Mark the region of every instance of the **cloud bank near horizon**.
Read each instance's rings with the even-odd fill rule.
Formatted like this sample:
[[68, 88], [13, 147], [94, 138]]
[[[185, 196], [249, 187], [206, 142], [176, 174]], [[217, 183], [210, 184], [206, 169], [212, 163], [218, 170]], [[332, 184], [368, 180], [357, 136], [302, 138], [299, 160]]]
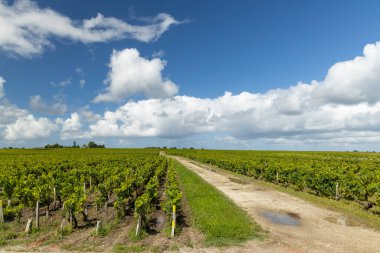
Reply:
[[[35, 117], [29, 112], [9, 103], [4, 96], [1, 101], [0, 112], [14, 111], [0, 121], [0, 135], [3, 140], [14, 141], [49, 137], [54, 133], [59, 134], [61, 139], [95, 138], [107, 138], [111, 137], [124, 139], [142, 137], [180, 138], [205, 133], [226, 133], [227, 137], [217, 137], [219, 141], [255, 140], [260, 139], [274, 144], [289, 143], [324, 143], [328, 145], [340, 145], [379, 142], [380, 122], [380, 42], [364, 46], [362, 56], [356, 57], [352, 60], [336, 63], [328, 71], [323, 81], [301, 82], [286, 89], [273, 89], [263, 93], [243, 92], [235, 95], [229, 92], [217, 98], [199, 98], [183, 95], [174, 96], [175, 92], [170, 92], [166, 95], [134, 101], [129, 101], [114, 110], [106, 110], [103, 115], [95, 114], [87, 108], [81, 111], [71, 113], [69, 118], [57, 118]], [[119, 100], [137, 91], [146, 94], [154, 94], [166, 84], [161, 75], [161, 71], [165, 65], [161, 59], [148, 60], [141, 57], [136, 49], [126, 49], [119, 52], [115, 51], [111, 56], [109, 84], [105, 94], [115, 98], [103, 100], [110, 101]], [[146, 75], [121, 75], [117, 70], [131, 68], [131, 62], [138, 62], [135, 67], [140, 71], [151, 70], [155, 77], [149, 82], [145, 81]], [[2, 77], [1, 86], [6, 82]], [[140, 85], [145, 82], [152, 85]], [[137, 89], [131, 93], [131, 87]], [[114, 88], [119, 90], [113, 93]]]

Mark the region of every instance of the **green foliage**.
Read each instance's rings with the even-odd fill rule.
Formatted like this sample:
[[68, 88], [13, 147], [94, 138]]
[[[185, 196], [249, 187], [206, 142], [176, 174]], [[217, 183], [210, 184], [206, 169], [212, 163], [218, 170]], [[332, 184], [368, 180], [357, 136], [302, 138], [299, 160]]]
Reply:
[[172, 214], [172, 209], [173, 205], [176, 206], [177, 212], [180, 213], [181, 211], [181, 205], [182, 193], [179, 187], [178, 181], [176, 175], [176, 171], [174, 170], [173, 161], [170, 159], [169, 163], [168, 168], [165, 186], [165, 194], [167, 199], [166, 200], [163, 204], [162, 206], [168, 217], [170, 218]]
[[[133, 206], [136, 199], [141, 197], [138, 204], [143, 200], [141, 207], [147, 214], [158, 198], [158, 188], [166, 169], [166, 159], [158, 155], [158, 150], [145, 149], [141, 150], [95, 149], [43, 149], [39, 150], [0, 150], [0, 187], [6, 198], [11, 199], [12, 205], [5, 209], [6, 220], [20, 218], [23, 207], [34, 208], [38, 200], [41, 209], [53, 202], [53, 189], [56, 190], [57, 198], [65, 207], [63, 216], [70, 215], [76, 221], [75, 215], [84, 211], [87, 195], [90, 191], [95, 193], [97, 205], [101, 206], [112, 197], [116, 197], [115, 205], [121, 218], [125, 213], [127, 206]], [[142, 197], [143, 193], [147, 197]]]
[[63, 146], [57, 143], [53, 144], [48, 144], [43, 148], [48, 149], [63, 148], [65, 148]]
[[154, 172], [154, 175], [150, 178], [145, 187], [145, 192], [136, 199], [135, 204], [134, 214], [137, 219], [140, 215], [141, 216], [143, 223], [146, 219], [146, 215], [150, 213], [154, 208], [156, 203], [158, 200], [158, 190], [161, 182], [163, 178], [167, 163], [165, 158], [164, 157], [161, 163]]
[[105, 145], [99, 145], [92, 141], [90, 141], [87, 146], [89, 148], [105, 148]]
[[380, 155], [376, 153], [320, 152], [249, 151], [184, 150], [168, 150], [167, 153], [171, 154], [184, 156], [201, 162], [211, 164], [223, 169], [269, 182], [279, 184], [300, 191], [305, 191], [316, 195], [330, 198], [334, 198], [336, 194], [336, 185], [338, 182], [339, 188], [339, 197], [349, 200], [369, 202], [373, 204], [380, 205]]
[[173, 163], [179, 175], [179, 180], [182, 186], [190, 207], [192, 222], [199, 230], [205, 234], [205, 244], [219, 246], [238, 243], [256, 237], [260, 229], [257, 225], [253, 224], [249, 216], [241, 209], [225, 196], [197, 175], [187, 169], [176, 161]]
[[64, 226], [63, 228], [59, 228], [57, 231], [57, 235], [59, 238], [62, 237], [67, 236], [73, 232], [73, 230], [71, 226], [69, 225]]
[[120, 253], [130, 253], [143, 252], [145, 250], [144, 246], [134, 245], [129, 245], [117, 244], [113, 246], [113, 252]]
[[5, 221], [11, 221], [15, 219], [19, 220], [21, 218], [21, 214], [24, 207], [21, 203], [20, 205], [14, 206], [8, 206], [4, 208], [4, 217]]

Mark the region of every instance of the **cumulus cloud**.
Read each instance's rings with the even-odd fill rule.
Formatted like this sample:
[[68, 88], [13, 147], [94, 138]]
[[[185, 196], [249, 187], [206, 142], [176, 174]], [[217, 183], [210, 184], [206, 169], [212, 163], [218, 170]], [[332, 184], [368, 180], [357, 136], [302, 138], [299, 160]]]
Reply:
[[170, 80], [162, 77], [162, 70], [166, 67], [166, 62], [158, 58], [154, 58], [150, 60], [142, 57], [137, 49], [132, 48], [119, 51], [114, 50], [112, 54], [109, 66], [110, 68], [106, 82], [108, 85], [104, 93], [99, 94], [94, 100], [94, 102], [112, 102], [121, 101], [129, 96], [137, 94], [142, 94], [149, 98], [164, 98], [174, 96], [178, 91], [178, 86]]
[[25, 110], [21, 109], [14, 105], [10, 103], [5, 98], [4, 86], [5, 82], [4, 78], [0, 76], [0, 130], [6, 124], [12, 123], [13, 122], [17, 119], [21, 117], [25, 117], [28, 113], [27, 110]]
[[325, 142], [330, 146], [329, 139], [341, 143], [345, 140], [351, 143], [362, 141], [377, 140], [380, 129], [380, 43], [366, 45], [362, 55], [352, 60], [338, 63], [330, 68], [324, 80], [307, 83], [299, 83], [287, 89], [278, 89], [270, 90], [264, 93], [254, 93], [244, 92], [234, 95], [228, 92], [220, 97], [212, 99], [184, 96], [162, 99], [148, 99], [135, 102], [129, 102], [113, 111], [106, 111], [102, 118], [89, 126], [92, 136], [141, 137], [164, 137], [175, 138], [187, 136], [199, 133], [216, 132], [226, 132], [229, 139], [262, 139], [279, 143], [285, 140], [294, 142], [313, 143]]
[[62, 122], [61, 133], [61, 139], [77, 139], [90, 137], [87, 133], [82, 130], [82, 124], [80, 116], [78, 113], [72, 113], [70, 117]]
[[[200, 98], [188, 96], [154, 97], [136, 101], [130, 101], [114, 110], [106, 110], [103, 115], [93, 113], [88, 106], [80, 109], [68, 118], [52, 121], [45, 118], [35, 118], [26, 111], [10, 105], [0, 104], [0, 129], [3, 129], [3, 138], [10, 140], [18, 138], [25, 139], [48, 135], [55, 131], [60, 131], [62, 139], [114, 137], [124, 139], [139, 137], [181, 138], [198, 134], [216, 134], [214, 141], [239, 145], [251, 144], [253, 139], [273, 145], [284, 145], [301, 147], [319, 145], [326, 147], [344, 147], [351, 145], [379, 143], [380, 139], [380, 53], [380, 43], [366, 45], [362, 55], [349, 61], [337, 63], [329, 69], [324, 80], [307, 83], [299, 83], [286, 89], [275, 89], [262, 93], [243, 92], [239, 94], [226, 93], [217, 98]], [[133, 85], [129, 86], [132, 74], [118, 78], [119, 69], [123, 67], [128, 60], [138, 64], [134, 67], [141, 71], [141, 66], [149, 65], [151, 70], [156, 73], [156, 80], [164, 82], [161, 76], [160, 60], [150, 66], [155, 59], [149, 60], [142, 58], [135, 49], [127, 49], [119, 52], [114, 52], [110, 65], [109, 84], [105, 93], [101, 94], [119, 100], [131, 94], [141, 93], [145, 94], [145, 89], [132, 89]], [[17, 116], [10, 114], [6, 117], [2, 117], [7, 108], [11, 108]], [[125, 83], [127, 79], [127, 89], [122, 85], [112, 85], [116, 83]]]
[[34, 139], [46, 138], [51, 136], [52, 132], [56, 131], [57, 127], [56, 123], [46, 118], [36, 118], [26, 110], [22, 109], [15, 105], [10, 103], [4, 96], [4, 90], [3, 84], [5, 83], [4, 79], [0, 76], [0, 98], [4, 97], [0, 101], [0, 140], [2, 139], [8, 141], [26, 141]]
[[45, 138], [50, 137], [52, 132], [56, 130], [56, 125], [47, 118], [40, 118], [36, 119], [33, 115], [26, 115], [28, 116], [18, 118], [15, 122], [7, 125], [6, 126], [3, 132], [3, 139], [10, 141], [28, 140]]
[[337, 63], [330, 68], [324, 81], [320, 83], [320, 88], [315, 96], [319, 97], [325, 102], [340, 104], [356, 104], [361, 102], [365, 102], [373, 104], [379, 101], [380, 85], [379, 86], [380, 74], [380, 42], [373, 44], [369, 44], [364, 47], [363, 56], [359, 56], [352, 60]]
[[90, 107], [88, 105], [84, 107], [83, 107], [78, 110], [78, 112], [81, 118], [85, 120], [87, 122], [94, 122], [102, 118], [101, 115], [95, 113], [91, 111]]
[[0, 104], [0, 128], [6, 124], [9, 124], [21, 117], [24, 117], [29, 114], [27, 110], [21, 109], [14, 105], [7, 102], [5, 102]]
[[133, 25], [113, 17], [105, 17], [99, 13], [94, 18], [86, 19], [79, 21], [73, 20], [68, 17], [49, 8], [40, 8], [35, 2], [28, 0], [16, 0], [12, 5], [8, 5], [5, 0], [0, 0], [0, 26], [2, 30], [0, 34], [0, 48], [12, 54], [25, 57], [30, 57], [42, 53], [46, 47], [54, 47], [52, 40], [53, 37], [68, 39], [72, 41], [86, 43], [103, 42], [125, 38], [129, 38], [144, 42], [149, 42], [157, 40], [172, 25], [181, 23], [168, 14], [161, 13], [154, 17], [150, 18], [144, 18], [145, 25]]
[[36, 96], [31, 96], [30, 99], [29, 104], [31, 109], [38, 112], [46, 113], [50, 114], [59, 115], [65, 114], [67, 110], [67, 106], [66, 105], [59, 102], [57, 102], [51, 105], [49, 105], [42, 99], [40, 95], [34, 95]]

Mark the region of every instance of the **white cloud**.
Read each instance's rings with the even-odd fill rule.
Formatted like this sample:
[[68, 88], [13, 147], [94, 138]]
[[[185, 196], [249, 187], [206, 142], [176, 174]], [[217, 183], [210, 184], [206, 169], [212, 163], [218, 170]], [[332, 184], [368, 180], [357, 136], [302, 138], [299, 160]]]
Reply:
[[[46, 118], [36, 118], [27, 111], [28, 110], [18, 108], [17, 106], [12, 104], [5, 98], [0, 101], [0, 139], [8, 141], [22, 141], [50, 137], [52, 132], [56, 131], [58, 126], [50, 120]], [[3, 83], [5, 83], [4, 79], [0, 76], [0, 98], [4, 97]]]
[[114, 50], [112, 54], [109, 66], [110, 68], [106, 82], [108, 85], [105, 92], [98, 95], [94, 100], [94, 102], [110, 102], [121, 101], [129, 96], [137, 94], [143, 94], [147, 97], [152, 98], [162, 98], [174, 96], [178, 91], [178, 86], [170, 80], [163, 78], [161, 72], [166, 67], [166, 62], [158, 58], [148, 59], [141, 57], [137, 49], [132, 48], [119, 51]]
[[6, 125], [3, 134], [3, 138], [8, 141], [28, 140], [46, 138], [51, 136], [52, 132], [56, 130], [56, 125], [46, 118], [40, 118], [36, 119], [33, 115], [26, 115], [28, 116], [18, 118], [14, 123]]
[[[299, 147], [347, 147], [361, 144], [376, 145], [380, 144], [380, 54], [380, 43], [365, 46], [364, 55], [352, 60], [338, 63], [330, 68], [324, 80], [307, 83], [299, 83], [286, 89], [275, 89], [262, 93], [243, 92], [235, 95], [228, 92], [217, 98], [199, 98], [188, 96], [177, 96], [169, 98], [150, 98], [138, 101], [130, 101], [114, 110], [106, 110], [103, 115], [94, 114], [88, 106], [80, 109], [67, 119], [58, 119], [54, 122], [44, 118], [36, 119], [27, 112], [9, 104], [0, 104], [0, 126], [6, 139], [26, 139], [42, 135], [46, 136], [59, 129], [62, 139], [114, 137], [125, 139], [140, 137], [180, 138], [205, 133], [222, 133], [221, 137], [215, 137], [214, 141], [238, 146], [249, 145], [255, 142], [273, 145], [283, 145]], [[133, 66], [139, 71], [156, 59], [148, 60], [140, 57], [137, 50], [129, 49], [119, 52], [115, 52], [111, 61], [110, 84], [105, 94], [114, 95], [120, 100], [131, 93], [130, 86], [126, 91], [113, 83], [124, 83], [126, 78], [122, 75], [119, 80], [115, 74], [130, 60], [140, 67]], [[157, 79], [162, 81], [161, 72], [162, 68], [152, 65]], [[12, 108], [12, 113], [4, 115], [8, 108]], [[117, 97], [116, 87], [123, 96]], [[41, 129], [41, 131], [31, 131], [34, 129]], [[141, 88], [139, 92], [146, 93]]]
[[14, 122], [16, 120], [21, 117], [25, 117], [28, 113], [27, 110], [21, 109], [14, 105], [13, 105], [6, 102], [1, 104], [0, 105], [0, 128], [6, 125], [7, 124]]
[[72, 113], [70, 117], [62, 122], [61, 133], [61, 139], [77, 139], [90, 137], [87, 133], [82, 131], [82, 126], [83, 126], [81, 122], [80, 115], [77, 113]]
[[214, 137], [215, 140], [220, 142], [230, 144], [247, 145], [247, 141], [246, 140], [242, 140], [232, 136], [224, 135], [226, 136], [218, 136]]
[[76, 73], [80, 75], [84, 74], [84, 71], [81, 67], [77, 67], [75, 70]]
[[83, 107], [78, 110], [78, 112], [81, 118], [88, 122], [94, 122], [101, 119], [102, 118], [101, 115], [95, 113], [91, 111], [89, 106], [88, 105], [84, 107]]
[[21, 109], [14, 105], [8, 102], [5, 98], [4, 85], [5, 81], [3, 77], [0, 76], [0, 126], [0, 130], [5, 125], [15, 121], [17, 118], [26, 116], [29, 113], [25, 110]]
[[199, 133], [216, 132], [226, 133], [228, 138], [223, 141], [232, 141], [236, 139], [261, 139], [267, 142], [290, 143], [324, 143], [328, 146], [333, 146], [335, 142], [340, 144], [366, 142], [373, 140], [379, 140], [378, 136], [380, 132], [380, 43], [365, 46], [363, 55], [352, 60], [338, 63], [331, 67], [323, 81], [313, 81], [309, 84], [300, 83], [287, 89], [276, 89], [263, 93], [254, 93], [245, 92], [235, 95], [227, 92], [223, 96], [212, 99], [203, 99], [185, 96], [178, 96], [168, 99], [148, 99], [136, 102], [129, 102], [114, 111], [106, 111], [103, 117], [89, 126], [92, 136], [143, 137], [165, 137], [178, 138]]
[[380, 74], [380, 42], [373, 44], [369, 44], [364, 47], [363, 56], [360, 56], [350, 61], [339, 62], [330, 68], [324, 81], [320, 83], [320, 87], [316, 95], [320, 97], [325, 102], [341, 104], [354, 104], [362, 102], [375, 103], [379, 101], [380, 85], [379, 86]]
[[157, 51], [152, 54], [152, 58], [161, 58], [165, 56], [165, 51], [161, 49], [162, 50]]
[[0, 99], [4, 97], [5, 93], [4, 92], [4, 86], [5, 80], [4, 78], [0, 76]]
[[96, 17], [79, 21], [73, 20], [66, 16], [48, 8], [41, 9], [35, 2], [28, 0], [16, 0], [13, 5], [8, 5], [6, 1], [0, 0], [0, 26], [2, 30], [0, 34], [0, 48], [12, 54], [21, 56], [28, 57], [42, 53], [46, 47], [54, 47], [52, 37], [64, 38], [77, 42], [87, 43], [102, 42], [125, 38], [129, 38], [144, 42], [149, 42], [157, 40], [171, 25], [181, 23], [168, 14], [161, 13], [152, 18], [145, 18], [146, 25], [132, 25], [114, 17], [105, 17], [99, 12]]
[[54, 87], [65, 87], [71, 84], [72, 83], [71, 78], [70, 76], [69, 78], [67, 78], [64, 80], [57, 83], [58, 82], [51, 81], [50, 84], [51, 85]]
[[32, 110], [39, 112], [51, 114], [61, 115], [66, 113], [67, 109], [67, 106], [64, 104], [57, 102], [51, 105], [46, 104], [45, 100], [44, 102], [40, 95], [30, 96], [30, 100], [29, 104]]
[[80, 82], [80, 87], [83, 88], [84, 88], [85, 84], [86, 84], [86, 80], [84, 79], [80, 79], [79, 84]]

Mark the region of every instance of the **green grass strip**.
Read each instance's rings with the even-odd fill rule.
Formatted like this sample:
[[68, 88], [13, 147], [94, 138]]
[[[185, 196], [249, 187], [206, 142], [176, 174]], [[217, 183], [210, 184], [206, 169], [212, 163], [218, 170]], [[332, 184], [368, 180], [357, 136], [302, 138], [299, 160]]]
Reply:
[[224, 246], [234, 244], [238, 244], [250, 239], [260, 236], [261, 229], [258, 224], [253, 223], [251, 219], [246, 212], [233, 203], [230, 199], [196, 174], [188, 169], [178, 162], [174, 160], [174, 165], [179, 177], [179, 181], [185, 196], [188, 202], [191, 214], [191, 221], [195, 227], [201, 231], [205, 236], [205, 245]]

